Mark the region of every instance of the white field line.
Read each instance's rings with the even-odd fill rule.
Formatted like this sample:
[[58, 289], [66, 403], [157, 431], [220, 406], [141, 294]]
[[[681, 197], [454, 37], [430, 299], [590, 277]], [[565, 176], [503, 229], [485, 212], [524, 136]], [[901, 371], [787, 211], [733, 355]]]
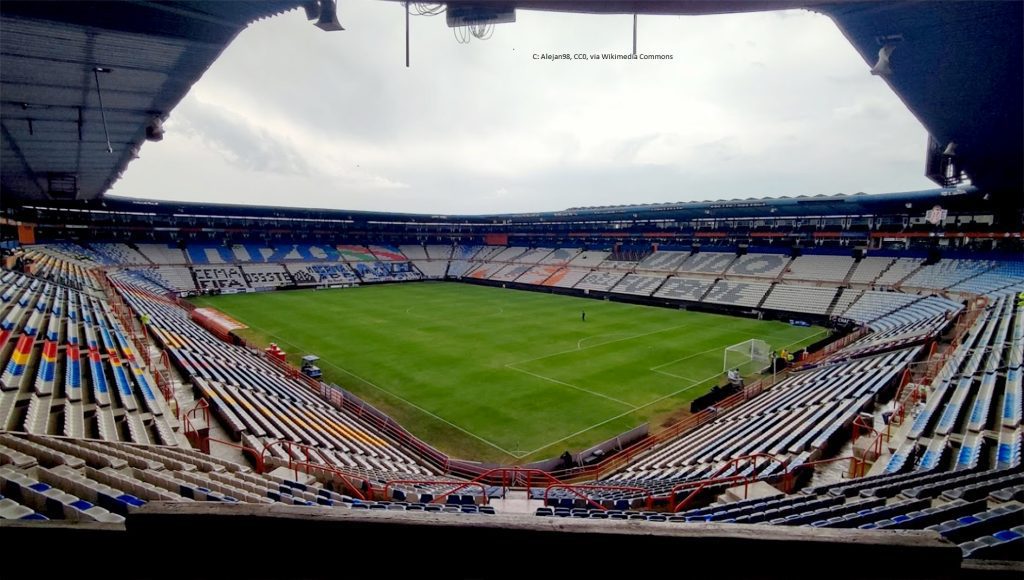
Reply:
[[647, 369], [653, 372], [663, 375], [696, 383], [700, 381], [665, 371], [656, 369]]
[[593, 335], [582, 338], [577, 341], [577, 350], [582, 350], [583, 348], [582, 344], [589, 340], [602, 337], [606, 337], [623, 336], [625, 333], [602, 333], [600, 334]]
[[631, 410], [627, 411], [569, 435], [544, 445], [526, 453], [525, 455], [531, 455], [547, 448], [613, 421], [672, 397], [684, 392], [708, 381], [719, 378], [722, 373], [715, 373], [715, 374], [676, 391], [664, 395]]
[[637, 407], [629, 403], [604, 394], [593, 391], [562, 381], [521, 369], [510, 364], [505, 366], [506, 368], [532, 376], [536, 378], [558, 384], [595, 396], [603, 398], [608, 400], [628, 407], [635, 410]]
[[[686, 360], [702, 355], [717, 351], [725, 350], [723, 347], [717, 347], [696, 353], [670, 361], [665, 363], [648, 369], [650, 371], [659, 372], [658, 369]], [[675, 376], [668, 373], [661, 373], [666, 375]]]

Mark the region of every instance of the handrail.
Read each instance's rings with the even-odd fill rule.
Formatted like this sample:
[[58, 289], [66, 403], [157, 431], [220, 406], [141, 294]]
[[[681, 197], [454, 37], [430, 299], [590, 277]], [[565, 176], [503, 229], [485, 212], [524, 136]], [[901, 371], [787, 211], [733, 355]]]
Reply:
[[472, 485], [480, 487], [484, 506], [489, 503], [486, 486], [479, 482], [446, 481], [442, 480], [423, 480], [402, 479], [398, 480], [390, 480], [386, 482], [382, 492], [384, 501], [389, 499], [388, 492], [392, 485], [455, 485], [456, 487], [449, 491], [443, 494], [435, 496], [431, 501], [425, 503], [446, 503], [439, 500], [445, 499], [468, 486]]
[[493, 484], [495, 476], [500, 475], [500, 482], [501, 487], [512, 487], [525, 476], [525, 486], [527, 490], [531, 489], [533, 477], [538, 476], [549, 483], [562, 484], [563, 482], [549, 472], [539, 469], [534, 468], [512, 467], [500, 467], [487, 470], [466, 483], [488, 483]]
[[251, 454], [255, 461], [257, 473], [262, 474], [266, 472], [262, 457], [256, 449], [244, 445], [211, 437], [207, 437], [206, 440], [208, 446], [210, 442], [212, 442], [231, 447], [241, 450], [245, 454]]
[[799, 470], [820, 465], [835, 463], [847, 460], [851, 461], [851, 472], [855, 478], [863, 477], [865, 474], [866, 463], [862, 460], [858, 460], [854, 455], [848, 455], [846, 456], [836, 457], [805, 462], [791, 468], [787, 465], [787, 470], [793, 475]]
[[205, 398], [200, 398], [193, 407], [193, 408], [185, 412], [182, 418], [184, 425], [184, 432], [187, 436], [190, 431], [194, 431], [198, 432], [192, 425], [190, 419], [193, 419], [197, 417], [196, 412], [201, 410], [203, 419], [209, 426], [209, 404]]
[[197, 446], [200, 450], [208, 453], [210, 448], [204, 448], [202, 444], [204, 440], [200, 435], [198, 429], [193, 426], [192, 419], [197, 418], [196, 412], [201, 412], [203, 420], [209, 428], [210, 420], [209, 404], [205, 398], [200, 398], [193, 407], [193, 408], [183, 414], [182, 418], [183, 428], [183, 432], [187, 439], [191, 442], [191, 438], [195, 436], [196, 442], [192, 443]]
[[[881, 456], [882, 445], [883, 441], [889, 441], [891, 437], [892, 418], [891, 417], [884, 430], [880, 431], [871, 426], [864, 423], [860, 416], [857, 416], [852, 423], [853, 431], [851, 440], [855, 442], [860, 437], [858, 432], [861, 428], [876, 436], [866, 451], [874, 454], [875, 459]], [[899, 416], [902, 421], [903, 413], [903, 408], [901, 403], [897, 402], [897, 411], [893, 416]], [[861, 459], [862, 463], [867, 463], [867, 459]]]
[[640, 487], [629, 486], [591, 484], [582, 485], [566, 484], [553, 484], [546, 487], [543, 498], [544, 504], [548, 506], [549, 495], [552, 489], [565, 489], [573, 493], [591, 505], [595, 506], [602, 511], [607, 511], [608, 508], [601, 504], [596, 502], [588, 496], [578, 490], [608, 490], [639, 491], [643, 493], [646, 499], [645, 504], [647, 509], [653, 508], [653, 497], [649, 489]]
[[[786, 468], [786, 463], [774, 455], [765, 453], [756, 453], [749, 455], [733, 458], [719, 467], [710, 477], [699, 481], [684, 482], [677, 484], [670, 490], [668, 498], [673, 507], [671, 511], [676, 512], [680, 511], [688, 505], [696, 496], [702, 490], [709, 485], [717, 483], [724, 483], [740, 479], [744, 480], [744, 498], [748, 494], [748, 484], [761, 478], [757, 476], [739, 475], [719, 477], [726, 469], [738, 467], [741, 461], [753, 460], [755, 468], [759, 458], [778, 463], [783, 467], [784, 487], [788, 487], [790, 474]], [[680, 503], [673, 504], [677, 491], [688, 488], [697, 485]]]
[[[341, 477], [344, 483], [353, 490], [359, 499], [367, 499], [362, 488], [354, 484], [350, 478], [359, 478], [363, 480], [366, 486], [365, 493], [372, 495], [373, 487], [371, 482], [362, 475], [346, 473], [337, 467], [326, 464], [314, 464], [309, 461], [311, 450], [318, 453], [323, 450], [305, 444], [282, 439], [266, 442], [260, 453], [260, 462], [267, 465], [266, 454], [274, 446], [281, 445], [285, 447], [285, 451], [288, 456], [288, 468], [294, 471], [297, 479], [299, 466], [307, 467], [304, 473], [309, 473], [309, 467], [326, 471]], [[295, 461], [291, 450], [293, 446], [303, 450], [307, 461], [303, 462]]]
[[369, 480], [363, 480], [366, 487], [365, 491], [350, 480], [348, 475], [333, 466], [323, 464], [306, 462], [290, 461], [288, 468], [294, 470], [297, 480], [298, 470], [299, 466], [304, 468], [303, 473], [308, 475], [312, 472], [320, 471], [341, 477], [342, 481], [356, 497], [357, 499], [369, 501], [368, 495], [372, 498], [373, 487]]

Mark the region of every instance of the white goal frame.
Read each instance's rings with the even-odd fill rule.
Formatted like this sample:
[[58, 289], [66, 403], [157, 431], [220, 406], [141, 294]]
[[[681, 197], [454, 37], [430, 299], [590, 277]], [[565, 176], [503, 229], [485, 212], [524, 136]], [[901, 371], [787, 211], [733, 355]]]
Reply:
[[752, 339], [726, 347], [723, 352], [723, 364], [722, 373], [734, 368], [740, 369], [740, 374], [746, 376], [759, 371], [770, 365], [772, 348], [767, 342], [759, 339]]

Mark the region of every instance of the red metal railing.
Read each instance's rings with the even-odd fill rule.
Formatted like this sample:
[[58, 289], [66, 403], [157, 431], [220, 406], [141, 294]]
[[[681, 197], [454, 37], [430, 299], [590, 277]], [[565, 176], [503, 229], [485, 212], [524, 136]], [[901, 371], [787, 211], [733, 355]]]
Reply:
[[[844, 456], [805, 462], [791, 468], [787, 465], [787, 470], [791, 477], [791, 481], [797, 472], [810, 468], [815, 468], [820, 465], [835, 463], [842, 461], [850, 461], [850, 467], [848, 472], [852, 478], [856, 478], [863, 477], [866, 473], [867, 463], [859, 459], [852, 455]], [[791, 492], [791, 489], [787, 491]]]
[[893, 419], [898, 416], [901, 422], [904, 415], [902, 405], [897, 402], [897, 411], [895, 411], [886, 425], [884, 430], [879, 431], [872, 426], [865, 424], [859, 415], [853, 422], [852, 427], [852, 441], [855, 442], [859, 439], [861, 429], [875, 436], [871, 443], [864, 451], [865, 457], [860, 460], [866, 464], [868, 463], [867, 454], [873, 455], [871, 462], [875, 461], [881, 456], [883, 443], [891, 439], [891, 430], [893, 423]]
[[[327, 472], [341, 479], [342, 483], [352, 491], [357, 498], [365, 500], [369, 497], [372, 497], [373, 489], [372, 483], [362, 475], [346, 472], [341, 469], [326, 463], [314, 463], [310, 461], [314, 456], [318, 456], [322, 450], [305, 444], [284, 440], [277, 440], [266, 443], [260, 453], [260, 462], [265, 466], [269, 463], [266, 457], [268, 452], [275, 446], [281, 446], [288, 457], [287, 468], [293, 470], [297, 480], [300, 466], [305, 474], [310, 474], [310, 470]], [[306, 461], [296, 461], [293, 447], [301, 450]], [[352, 479], [360, 479], [363, 483], [357, 486]]]
[[198, 417], [197, 413], [201, 414], [204, 423], [209, 427], [210, 423], [210, 417], [209, 404], [205, 398], [200, 398], [193, 407], [182, 416], [183, 427], [183, 431], [186, 437], [192, 444], [205, 453], [209, 453], [209, 446], [204, 446], [206, 438], [202, 436], [197, 428], [193, 427], [193, 420]]
[[251, 447], [232, 442], [210, 437], [206, 437], [206, 445], [207, 449], [210, 449], [209, 443], [215, 443], [241, 450], [243, 454], [252, 456], [257, 473], [261, 474], [265, 473], [265, 465], [263, 462], [263, 458], [259, 451]]
[[[747, 498], [749, 483], [763, 478], [756, 475], [743, 475], [721, 476], [721, 474], [729, 469], [738, 467], [741, 462], [748, 461], [753, 461], [756, 468], [758, 458], [770, 462], [778, 463], [784, 468], [783, 477], [785, 482], [788, 478], [788, 473], [785, 469], [787, 464], [772, 454], [758, 453], [732, 459], [720, 466], [718, 470], [708, 478], [695, 482], [685, 482], [675, 485], [670, 491], [668, 497], [669, 501], [672, 506], [671, 512], [679, 512], [689, 505], [699, 493], [709, 486], [721, 483], [729, 483], [737, 481], [743, 481], [744, 489], [744, 498]], [[678, 491], [693, 488], [684, 499], [677, 503], [673, 503]], [[783, 484], [788, 488], [788, 483]]]
[[163, 370], [154, 365], [150, 353], [150, 339], [147, 326], [137, 331], [132, 314], [134, 310], [124, 299], [122, 295], [125, 291], [121, 284], [111, 279], [105, 268], [101, 270], [94, 270], [95, 278], [99, 280], [104, 291], [127, 337], [131, 342], [135, 351], [142, 359], [154, 378], [156, 385], [176, 416], [180, 418], [180, 409], [173, 391], [173, 386], [166, 372], [170, 367], [166, 357], [166, 351], [161, 351], [161, 360], [164, 364]]
[[869, 330], [865, 327], [861, 327], [847, 335], [829, 344], [817, 351], [809, 354], [800, 362], [800, 366], [806, 366], [815, 364], [856, 341], [868, 334]]
[[296, 479], [298, 478], [299, 468], [302, 468], [302, 473], [316, 476], [320, 473], [326, 473], [340, 479], [350, 494], [361, 500], [368, 501], [372, 500], [374, 488], [369, 480], [363, 479], [362, 485], [356, 485], [350, 477], [350, 475], [335, 467], [326, 464], [294, 461], [289, 461], [289, 468], [295, 472]]

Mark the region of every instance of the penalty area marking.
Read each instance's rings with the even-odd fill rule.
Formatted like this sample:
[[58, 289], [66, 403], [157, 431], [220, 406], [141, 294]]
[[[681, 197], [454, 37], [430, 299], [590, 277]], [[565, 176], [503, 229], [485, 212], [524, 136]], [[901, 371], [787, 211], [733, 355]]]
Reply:
[[591, 426], [551, 442], [526, 453], [524, 456], [528, 456], [589, 431], [626, 416], [662, 401], [680, 394], [699, 385], [719, 377], [721, 373], [715, 373], [715, 374], [676, 391], [664, 395], [631, 410], [619, 414], [609, 418]]
[[[593, 339], [604, 337], [626, 336], [625, 333], [603, 333], [589, 336], [582, 338], [577, 341], [577, 350], [583, 350], [583, 344], [587, 341]], [[599, 343], [594, 347], [604, 344], [608, 344], [606, 343]]]
[[[693, 382], [694, 383], [676, 391], [659, 397], [632, 410], [617, 415], [569, 435], [546, 444], [524, 454], [526, 456], [542, 451], [557, 444], [577, 436], [638, 411], [675, 396], [712, 380], [718, 379], [722, 373], [715, 373], [699, 381], [655, 369], [665, 365], [660, 365], [649, 370], [677, 378]], [[822, 330], [815, 334], [780, 347], [785, 348], [827, 332], [827, 330]], [[716, 350], [723, 350], [722, 347], [689, 356], [695, 356]], [[691, 357], [685, 357], [665, 364], [671, 364]]]
[[568, 387], [591, 395], [603, 398], [608, 400], [628, 407], [635, 410], [637, 407], [631, 404], [607, 395], [586, 389], [569, 383], [521, 369], [514, 366], [511, 364], [506, 364], [505, 367], [515, 371], [523, 373], [534, 377], [543, 380]]

